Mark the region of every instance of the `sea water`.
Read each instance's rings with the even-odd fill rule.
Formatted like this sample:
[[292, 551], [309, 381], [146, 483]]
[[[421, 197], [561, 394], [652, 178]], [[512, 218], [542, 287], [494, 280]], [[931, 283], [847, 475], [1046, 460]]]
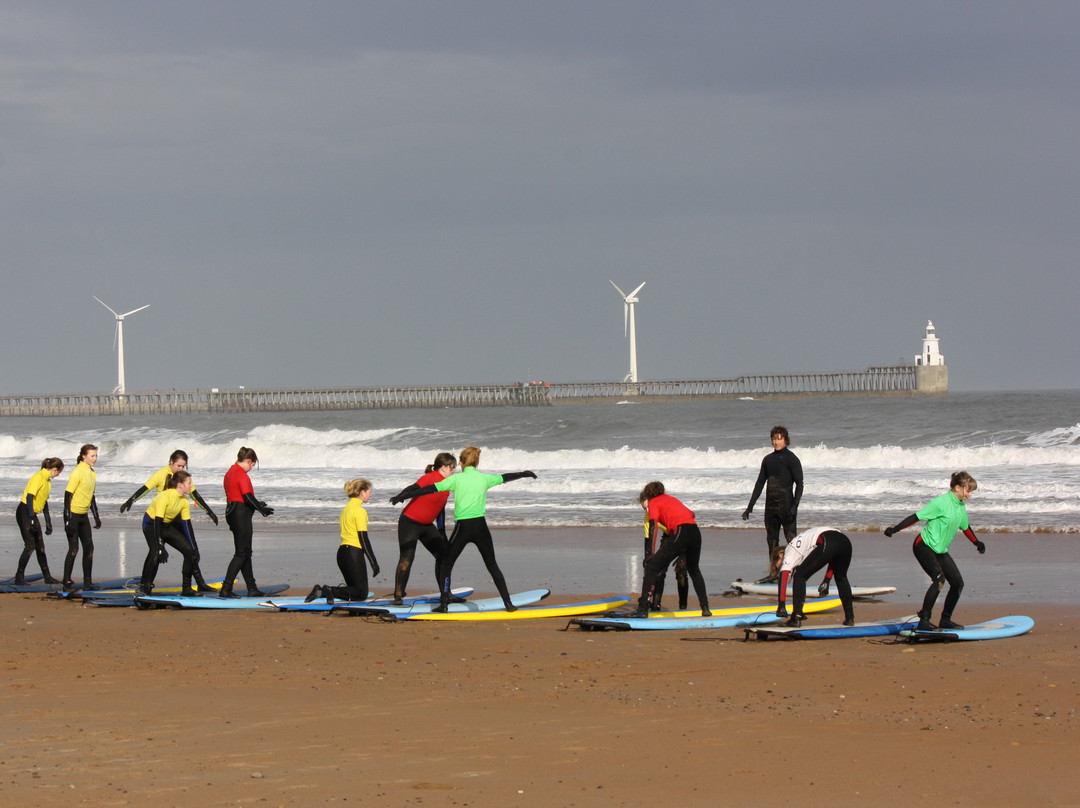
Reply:
[[[417, 479], [439, 451], [457, 453], [469, 443], [482, 448], [480, 470], [495, 473], [532, 469], [539, 478], [514, 482], [489, 492], [488, 519], [495, 528], [638, 528], [642, 521], [636, 495], [647, 481], [658, 480], [691, 508], [704, 528], [760, 527], [763, 497], [748, 524], [741, 520], [764, 456], [770, 451], [769, 430], [776, 424], [786, 425], [805, 472], [805, 488], [799, 512], [800, 528], [826, 524], [849, 532], [878, 533], [948, 489], [949, 474], [962, 468], [978, 479], [979, 489], [967, 504], [973, 528], [980, 534], [1027, 535], [1029, 545], [1050, 533], [1070, 543], [1080, 530], [1080, 391], [956, 393], [940, 398], [846, 399], [656, 403], [633, 402], [527, 408], [413, 409], [132, 417], [0, 418], [0, 497], [11, 504], [11, 517], [0, 525], [0, 566], [13, 569], [21, 544], [12, 514], [24, 485], [45, 456], [59, 456], [69, 465], [53, 486], [53, 518], [59, 517], [63, 487], [83, 442], [99, 445], [97, 500], [108, 525], [130, 526], [138, 547], [138, 523], [147, 500], [121, 517], [118, 506], [179, 448], [186, 450], [198, 490], [220, 516], [224, 510], [222, 477], [242, 445], [255, 448], [261, 461], [251, 475], [257, 495], [275, 507], [276, 533], [294, 528], [297, 543], [310, 543], [310, 528], [335, 525], [344, 500], [343, 482], [361, 476], [373, 481], [375, 492], [368, 507], [372, 530], [392, 534], [399, 511], [387, 498]], [[202, 538], [212, 528], [198, 515]]]

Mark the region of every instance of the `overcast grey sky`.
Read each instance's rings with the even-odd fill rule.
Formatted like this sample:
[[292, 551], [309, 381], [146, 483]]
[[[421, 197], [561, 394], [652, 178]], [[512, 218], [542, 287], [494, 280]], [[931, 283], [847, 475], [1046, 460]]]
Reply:
[[117, 383], [112, 317], [91, 295], [122, 312], [151, 304], [125, 322], [127, 389], [620, 380], [630, 365], [621, 302], [608, 279], [628, 291], [646, 280], [638, 310], [639, 373], [643, 379], [725, 378], [747, 373], [848, 370], [913, 359], [928, 318], [936, 324], [954, 390], [1076, 388], [1080, 350], [1075, 310], [1080, 293], [1080, 2], [582, 2], [485, 2], [1, 0], [0, 5], [0, 259], [2, 266], [0, 393], [109, 390]]

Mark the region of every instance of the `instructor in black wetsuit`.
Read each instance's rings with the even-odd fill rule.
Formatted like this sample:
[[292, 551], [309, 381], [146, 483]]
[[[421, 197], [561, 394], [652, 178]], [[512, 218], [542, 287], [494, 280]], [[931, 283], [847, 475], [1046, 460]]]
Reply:
[[[764, 519], [770, 561], [773, 553], [779, 544], [779, 532], [782, 525], [787, 542], [797, 535], [797, 511], [803, 490], [803, 472], [799, 459], [789, 448], [789, 434], [786, 427], [778, 425], [772, 429], [770, 435], [774, 451], [763, 459], [758, 477], [748, 505], [742, 516], [743, 521], [748, 520], [764, 487], [766, 492]], [[761, 583], [773, 583], [773, 579], [763, 579]]]

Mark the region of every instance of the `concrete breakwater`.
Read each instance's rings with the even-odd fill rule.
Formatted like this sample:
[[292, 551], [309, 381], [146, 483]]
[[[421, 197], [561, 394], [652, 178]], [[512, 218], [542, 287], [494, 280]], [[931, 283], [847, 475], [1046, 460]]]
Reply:
[[741, 376], [723, 380], [551, 383], [356, 387], [321, 389], [301, 388], [131, 392], [125, 394], [83, 393], [27, 395], [0, 395], [0, 416], [174, 415], [194, 413], [263, 412], [314, 410], [520, 406], [545, 406], [588, 403], [698, 401], [747, 398], [776, 400], [821, 397], [906, 397], [947, 395], [948, 389], [947, 366], [897, 365], [870, 368], [864, 371]]

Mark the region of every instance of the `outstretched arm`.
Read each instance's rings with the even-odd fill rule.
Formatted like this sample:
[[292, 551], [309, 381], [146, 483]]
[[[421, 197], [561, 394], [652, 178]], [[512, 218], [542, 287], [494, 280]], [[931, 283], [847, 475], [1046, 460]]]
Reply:
[[196, 503], [203, 509], [215, 525], [218, 525], [218, 518], [214, 512], [206, 503], [201, 496], [196, 490], [192, 490], [191, 494]]
[[396, 505], [408, 499], [412, 499], [421, 496], [434, 493], [438, 490], [434, 484], [421, 487], [418, 483], [413, 483], [394, 496], [389, 499], [390, 503]]
[[149, 489], [145, 485], [140, 487], [120, 506], [120, 513], [124, 513], [132, 507], [135, 502], [148, 492]]
[[526, 471], [507, 473], [501, 475], [504, 483], [513, 481], [522, 478], [529, 478], [536, 479], [537, 475], [533, 471], [526, 470]]
[[883, 532], [886, 536], [890, 537], [896, 533], [901, 531], [906, 528], [919, 521], [918, 516], [913, 513], [894, 526], [885, 528]]

